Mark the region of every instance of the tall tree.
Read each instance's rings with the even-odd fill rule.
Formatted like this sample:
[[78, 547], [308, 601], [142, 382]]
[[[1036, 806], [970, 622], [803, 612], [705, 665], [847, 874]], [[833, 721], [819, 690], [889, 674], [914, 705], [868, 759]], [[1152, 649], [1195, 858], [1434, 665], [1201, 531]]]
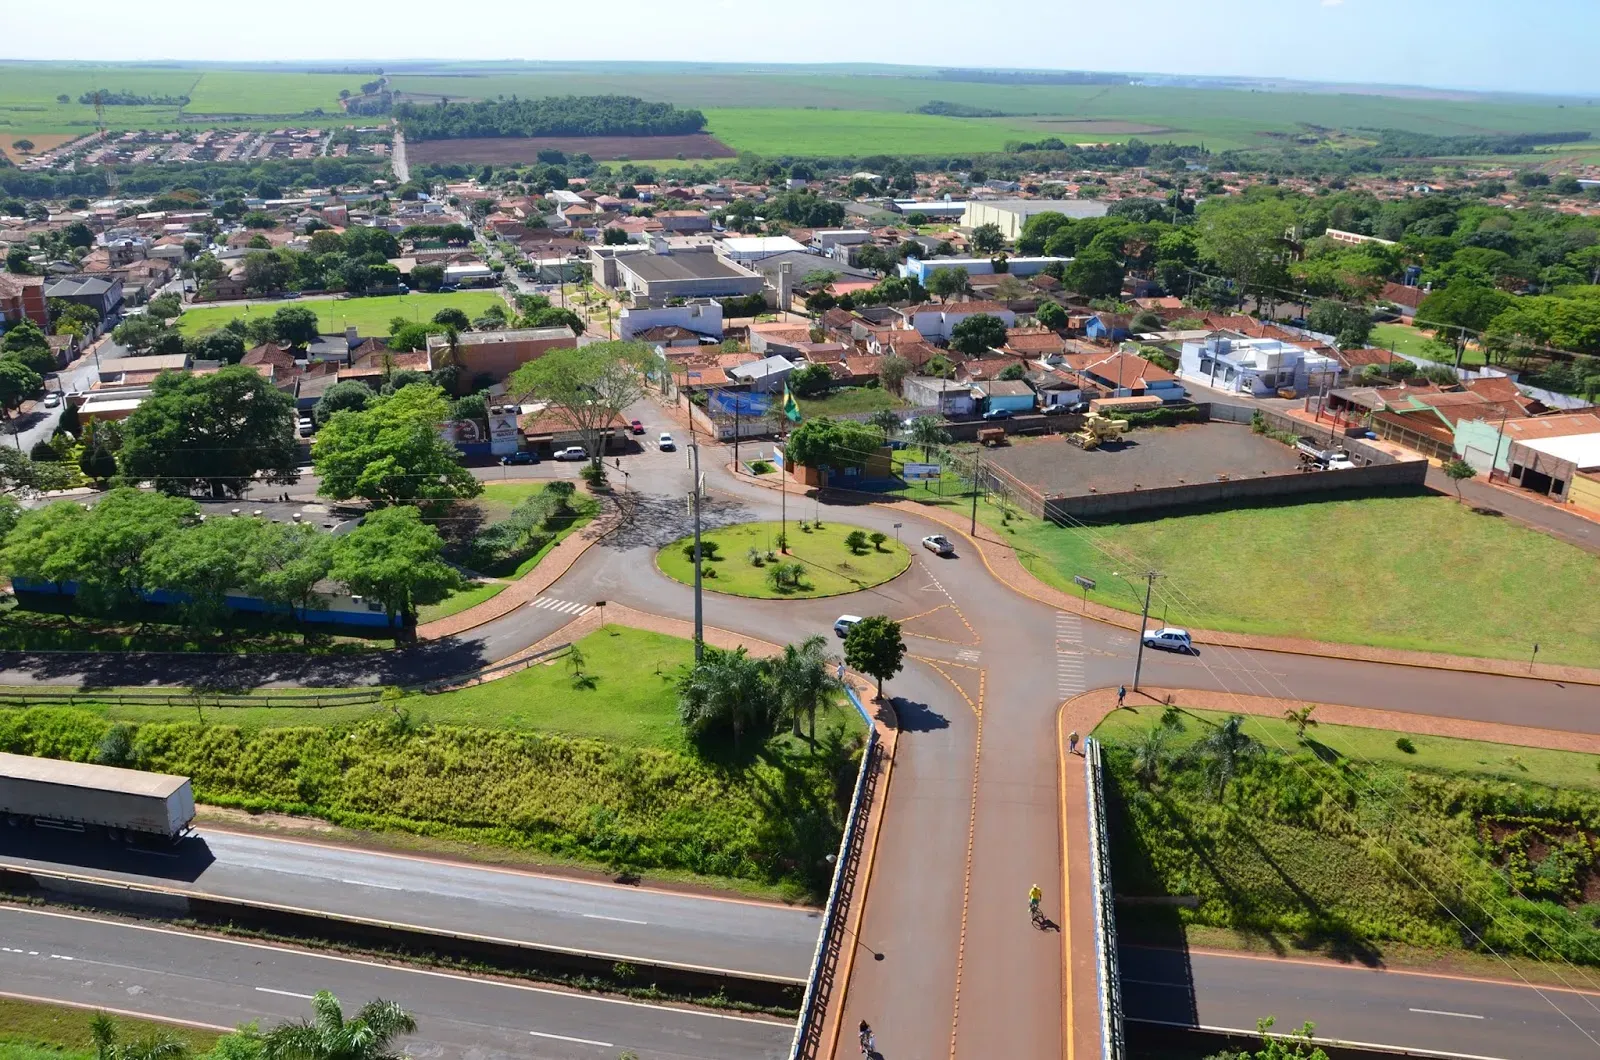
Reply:
[[1065, 286], [1086, 298], [1114, 298], [1120, 294], [1124, 275], [1122, 265], [1112, 253], [1098, 248], [1089, 248], [1078, 253], [1067, 267], [1063, 281]]
[[153, 480], [159, 490], [170, 493], [189, 493], [205, 490], [214, 496], [239, 495], [259, 474], [268, 483], [291, 484], [297, 480], [294, 402], [249, 366], [229, 366], [205, 377], [164, 372], [152, 383], [152, 394], [125, 420], [118, 460], [123, 475], [131, 481]]
[[554, 349], [518, 368], [507, 381], [508, 392], [542, 401], [579, 435], [594, 466], [598, 467], [603, 455], [603, 434], [622, 425], [621, 412], [644, 396], [646, 373], [657, 370], [659, 357], [648, 345], [639, 342], [611, 341], [576, 347]]
[[942, 423], [936, 416], [924, 415], [913, 419], [907, 432], [908, 439], [922, 450], [924, 461], [928, 460], [933, 447], [946, 444], [951, 440], [948, 432], [943, 428]]
[[359, 497], [380, 505], [473, 497], [481, 491], [481, 485], [460, 462], [457, 450], [438, 433], [449, 414], [449, 403], [441, 389], [424, 383], [405, 386], [386, 396], [375, 398], [366, 409], [336, 411], [321, 429], [313, 445], [314, 467], [321, 480], [318, 493], [337, 500]]
[[1296, 221], [1293, 207], [1281, 199], [1265, 199], [1257, 201], [1220, 201], [1208, 204], [1201, 211], [1197, 222], [1198, 250], [1237, 285], [1237, 294], [1241, 297], [1265, 282], [1279, 270], [1287, 251], [1286, 236]]
[[970, 356], [980, 356], [989, 350], [1005, 345], [1007, 327], [1001, 318], [988, 314], [981, 313], [966, 317], [958, 322], [952, 330], [951, 347]]
[[318, 340], [318, 319], [314, 310], [301, 306], [285, 306], [277, 310], [272, 317], [273, 330], [278, 341], [292, 347], [304, 349]]
[[144, 562], [147, 587], [164, 589], [184, 595], [179, 610], [187, 624], [202, 631], [220, 628], [227, 613], [227, 593], [248, 590], [256, 579], [265, 527], [271, 525], [254, 518], [216, 518], [160, 538], [149, 549]]
[[331, 992], [319, 990], [312, 1000], [313, 1020], [286, 1024], [267, 1032], [262, 1041], [261, 1060], [401, 1060], [402, 1055], [392, 1049], [395, 1040], [416, 1030], [416, 1022], [413, 1016], [395, 1002], [375, 1000], [362, 1007], [353, 1017], [346, 1019], [339, 1001]]
[[827, 638], [814, 634], [798, 646], [791, 644], [786, 645], [782, 655], [772, 661], [773, 676], [785, 713], [789, 716], [794, 735], [800, 735], [802, 714], [808, 717], [808, 739], [814, 744], [816, 737], [816, 714], [819, 707], [826, 707], [840, 692], [842, 685], [831, 670], [827, 650]]
[[443, 543], [437, 532], [423, 521], [414, 507], [394, 507], [371, 512], [357, 527], [338, 539], [333, 547], [330, 576], [356, 594], [381, 603], [392, 623], [397, 617], [413, 623], [418, 605], [437, 602], [461, 585], [460, 575], [441, 559]]
[[939, 298], [941, 302], [946, 302], [952, 296], [966, 292], [970, 287], [970, 275], [964, 267], [947, 267], [936, 268], [927, 278], [926, 287], [928, 293]]
[[1228, 783], [1237, 775], [1247, 761], [1262, 754], [1260, 742], [1243, 731], [1245, 720], [1241, 715], [1232, 715], [1208, 735], [1196, 744], [1192, 752], [1201, 758], [1208, 774], [1217, 782], [1217, 799], [1223, 801]]
[[302, 612], [312, 606], [316, 597], [315, 586], [330, 573], [335, 539], [311, 527], [300, 524], [267, 523], [257, 547], [257, 562], [253, 569], [253, 591], [266, 601]]
[[728, 736], [736, 751], [745, 738], [764, 739], [771, 731], [781, 709], [781, 701], [768, 664], [749, 655], [743, 645], [731, 651], [707, 646], [702, 659], [678, 676], [677, 685], [680, 718], [691, 737], [700, 742]]
[[876, 679], [878, 700], [883, 698], [883, 681], [902, 670], [905, 647], [899, 623], [884, 616], [869, 616], [852, 626], [845, 639], [845, 659], [849, 666]]
[[1005, 237], [999, 226], [993, 223], [985, 223], [973, 229], [969, 242], [972, 249], [981, 254], [992, 254], [1002, 249], [1005, 244]]

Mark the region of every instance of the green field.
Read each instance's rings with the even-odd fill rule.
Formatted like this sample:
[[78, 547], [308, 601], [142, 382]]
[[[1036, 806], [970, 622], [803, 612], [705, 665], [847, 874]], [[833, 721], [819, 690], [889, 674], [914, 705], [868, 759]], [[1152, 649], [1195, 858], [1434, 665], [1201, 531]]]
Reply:
[[339, 91], [345, 89], [357, 94], [361, 83], [372, 79], [373, 75], [285, 73], [246, 71], [208, 71], [201, 75], [190, 93], [191, 102], [186, 110], [189, 114], [296, 115], [323, 107], [327, 115], [343, 120], [343, 115], [338, 106]]
[[[1112, 713], [1095, 731], [1105, 744], [1111, 803], [1112, 862], [1118, 879], [1120, 928], [1135, 940], [1174, 943], [1192, 926], [1229, 931], [1204, 935], [1207, 941], [1317, 952], [1367, 964], [1394, 961], [1393, 947], [1414, 947], [1426, 958], [1484, 949], [1537, 960], [1600, 964], [1600, 940], [1587, 895], [1600, 876], [1593, 823], [1600, 808], [1600, 775], [1593, 755], [1321, 724], [1309, 726], [1302, 740], [1286, 720], [1245, 717], [1234, 756], [1220, 753], [1215, 737], [1227, 718], [1220, 712], [1183, 709], [1142, 706]], [[1192, 896], [1194, 908], [1142, 904], [1129, 898]], [[1483, 947], [1462, 942], [1464, 923], [1483, 939]]]
[[963, 119], [919, 114], [856, 110], [753, 109], [708, 109], [708, 131], [736, 150], [768, 155], [842, 155], [936, 153], [975, 153], [1001, 150], [1006, 142], [1027, 138], [1031, 133], [981, 119]]
[[881, 409], [893, 409], [905, 407], [905, 402], [889, 392], [879, 387], [849, 387], [836, 390], [821, 398], [797, 398], [803, 416], [808, 419], [820, 416], [833, 416], [871, 412]]
[[458, 292], [353, 298], [315, 298], [234, 303], [188, 308], [179, 320], [179, 330], [185, 334], [202, 334], [216, 330], [232, 319], [250, 314], [270, 314], [286, 306], [310, 308], [318, 315], [320, 331], [325, 334], [341, 334], [349, 326], [355, 326], [362, 337], [389, 335], [391, 318], [399, 316], [426, 323], [441, 309], [448, 307], [460, 308], [471, 318], [476, 318], [492, 305], [509, 308], [499, 293], [492, 291], [462, 291]]
[[[980, 519], [1004, 535], [1036, 577], [1077, 597], [1074, 575], [1087, 575], [1099, 583], [1090, 600], [1136, 613], [1143, 601], [1143, 582], [1133, 584], [1113, 572], [1157, 568], [1166, 574], [1156, 584], [1151, 623], [1525, 661], [1538, 641], [1540, 662], [1600, 667], [1600, 600], [1593, 591], [1596, 559], [1592, 554], [1503, 518], [1482, 515], [1446, 496], [1402, 495], [1218, 511], [1067, 530], [1011, 510], [1009, 523], [992, 503], [980, 505]], [[899, 491], [905, 499], [959, 506], [961, 483], [949, 478], [942, 498], [918, 485]]]
[[[707, 541], [718, 547], [717, 555], [705, 563], [714, 575], [702, 578], [704, 588], [719, 592], [761, 598], [805, 599], [852, 593], [887, 581], [905, 571], [912, 561], [907, 548], [891, 539], [854, 554], [844, 543], [849, 532], [862, 528], [829, 520], [822, 527], [800, 530], [798, 518], [788, 524], [788, 555], [777, 553], [778, 522], [743, 523], [702, 533], [702, 551]], [[694, 542], [691, 536], [664, 547], [657, 555], [657, 566], [668, 576], [689, 585], [694, 582], [694, 565], [683, 549]], [[806, 569], [799, 586], [774, 589], [767, 578], [773, 567], [781, 563], [798, 563]], [[756, 549], [762, 564], [758, 565], [749, 558], [750, 549]]]

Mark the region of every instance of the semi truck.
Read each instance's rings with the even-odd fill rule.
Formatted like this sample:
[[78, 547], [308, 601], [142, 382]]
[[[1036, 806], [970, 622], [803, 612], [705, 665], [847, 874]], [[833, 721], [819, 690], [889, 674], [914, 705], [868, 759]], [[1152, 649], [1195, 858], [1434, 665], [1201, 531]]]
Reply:
[[10, 825], [32, 824], [78, 831], [101, 829], [114, 838], [132, 841], [150, 835], [174, 841], [186, 833], [195, 816], [195, 803], [189, 778], [93, 764], [0, 753], [0, 813]]

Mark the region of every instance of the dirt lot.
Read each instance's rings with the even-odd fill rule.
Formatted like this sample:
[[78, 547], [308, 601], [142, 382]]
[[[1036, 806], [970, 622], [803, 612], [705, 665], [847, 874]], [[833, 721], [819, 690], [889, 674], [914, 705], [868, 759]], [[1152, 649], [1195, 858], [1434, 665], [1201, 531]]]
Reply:
[[1214, 481], [1219, 473], [1235, 478], [1294, 472], [1300, 466], [1296, 451], [1275, 441], [1252, 433], [1246, 425], [1211, 423], [1168, 428], [1141, 428], [1131, 431], [1123, 442], [1085, 453], [1058, 436], [1016, 442], [988, 453], [985, 458], [1048, 497], [1075, 496], [1091, 492], [1108, 493]]
[[407, 143], [407, 158], [412, 163], [509, 164], [534, 163], [540, 150], [557, 150], [571, 154], [585, 153], [600, 161], [624, 159], [645, 160], [671, 159], [681, 154], [688, 160], [735, 157], [736, 152], [709, 134], [700, 133], [678, 136], [524, 137], [474, 138], [450, 139]]

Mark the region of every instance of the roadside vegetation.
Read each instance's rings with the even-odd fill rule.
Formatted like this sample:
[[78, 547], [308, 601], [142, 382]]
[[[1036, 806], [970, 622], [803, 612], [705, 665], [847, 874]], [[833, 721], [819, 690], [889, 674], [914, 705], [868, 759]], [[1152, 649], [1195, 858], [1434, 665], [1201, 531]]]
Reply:
[[[787, 535], [779, 522], [745, 523], [702, 532], [702, 583], [705, 588], [724, 593], [761, 598], [809, 599], [853, 592], [886, 582], [906, 570], [911, 561], [909, 549], [885, 535], [841, 523], [820, 523], [798, 518], [789, 521]], [[688, 584], [694, 583], [693, 542], [692, 535], [664, 547], [657, 555], [657, 565], [667, 576]]]
[[[1433, 951], [1495, 953], [1589, 965], [1600, 963], [1600, 831], [1600, 773], [1592, 755], [1322, 724], [1298, 711], [1281, 719], [1232, 716], [1210, 711], [1142, 706], [1113, 713], [1095, 732], [1104, 743], [1113, 810], [1113, 863], [1119, 895], [1134, 899], [1118, 910], [1124, 932], [1133, 937], [1170, 940], [1189, 925], [1228, 929], [1242, 939], [1369, 963], [1383, 960], [1390, 944]], [[1139, 903], [1137, 898], [1197, 898], [1194, 908]]]

